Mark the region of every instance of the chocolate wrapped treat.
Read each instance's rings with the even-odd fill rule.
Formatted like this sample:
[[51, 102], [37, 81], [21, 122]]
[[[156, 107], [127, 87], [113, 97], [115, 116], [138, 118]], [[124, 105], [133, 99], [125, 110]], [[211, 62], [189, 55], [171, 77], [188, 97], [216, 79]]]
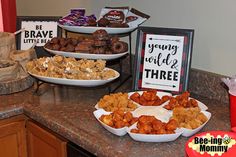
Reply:
[[127, 7], [106, 7], [102, 9], [100, 15], [99, 19], [104, 18], [108, 20], [109, 20], [110, 23], [123, 23], [125, 22], [125, 18], [128, 12], [129, 8]]
[[148, 19], [150, 18], [150, 16], [139, 11], [133, 8], [128, 12], [128, 13], [126, 17], [126, 22], [129, 26], [130, 27], [136, 27], [144, 22]]
[[107, 27], [110, 23], [110, 21], [109, 20], [105, 18], [102, 18], [98, 20], [98, 26], [101, 27]]
[[96, 20], [93, 19], [89, 19], [87, 22], [87, 26], [97, 26], [97, 24]]

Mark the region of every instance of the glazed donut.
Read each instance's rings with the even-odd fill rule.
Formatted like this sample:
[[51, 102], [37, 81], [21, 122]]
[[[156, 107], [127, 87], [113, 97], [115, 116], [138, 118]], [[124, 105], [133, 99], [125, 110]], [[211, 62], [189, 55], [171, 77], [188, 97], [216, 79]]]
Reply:
[[108, 43], [104, 40], [94, 40], [94, 46], [97, 46], [95, 47], [100, 46], [98, 47], [102, 46], [106, 46], [107, 44]]
[[75, 51], [78, 52], [84, 53], [89, 52], [93, 51], [91, 50], [93, 49], [91, 44], [87, 42], [80, 42], [80, 44], [79, 42], [75, 48]]
[[51, 42], [48, 42], [43, 46], [48, 49], [52, 49], [53, 45]]
[[110, 38], [110, 42], [112, 45], [115, 41], [116, 42], [120, 40], [119, 37], [115, 36]]
[[95, 49], [94, 47], [93, 53], [96, 54], [105, 54], [105, 48], [103, 47], [96, 47]]
[[94, 40], [109, 40], [109, 36], [107, 32], [105, 31], [107, 30], [101, 29], [97, 30], [93, 33], [93, 35]]
[[60, 39], [59, 37], [55, 37], [51, 39], [50, 42], [50, 43], [54, 44], [58, 44]]
[[61, 46], [58, 44], [53, 44], [52, 46], [52, 50], [59, 50]]
[[68, 44], [68, 40], [64, 38], [60, 38], [59, 42], [60, 46], [64, 47], [65, 46]]
[[94, 45], [94, 39], [88, 38], [86, 38], [82, 41], [80, 41], [91, 45]]
[[114, 53], [123, 53], [127, 51], [128, 51], [128, 44], [126, 42], [120, 41], [116, 41], [118, 42], [114, 42], [111, 47], [111, 48]]
[[70, 52], [74, 52], [75, 50], [75, 46], [71, 44], [68, 44], [66, 47], [65, 51]]
[[112, 54], [112, 50], [110, 49], [106, 49], [105, 52], [105, 54]]
[[74, 46], [76, 46], [78, 44], [78, 40], [74, 38], [71, 38], [70, 43], [71, 44]]

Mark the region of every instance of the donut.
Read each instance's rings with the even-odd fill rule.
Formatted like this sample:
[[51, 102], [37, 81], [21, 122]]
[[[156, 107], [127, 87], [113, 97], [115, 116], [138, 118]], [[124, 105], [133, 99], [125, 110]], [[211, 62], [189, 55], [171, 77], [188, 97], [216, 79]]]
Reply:
[[112, 50], [110, 49], [106, 49], [105, 52], [105, 54], [112, 54]]
[[71, 44], [74, 46], [76, 46], [78, 44], [78, 40], [74, 38], [71, 38], [70, 43]]
[[68, 40], [67, 40], [64, 38], [60, 38], [59, 42], [60, 46], [64, 47], [65, 46], [68, 44]]
[[114, 42], [111, 47], [112, 51], [115, 53], [122, 53], [128, 51], [128, 44], [126, 42], [120, 41], [116, 41], [118, 42]]
[[96, 30], [93, 34], [92, 33], [94, 40], [109, 40], [109, 36], [107, 32], [105, 31], [107, 30], [102, 29], [98, 29], [100, 30]]
[[115, 41], [116, 42], [120, 40], [119, 37], [115, 36], [110, 38], [110, 42], [112, 45]]
[[75, 50], [75, 46], [71, 44], [69, 44], [65, 47], [65, 51], [68, 52], [74, 52]]
[[109, 20], [105, 18], [102, 18], [97, 21], [99, 22], [97, 22], [99, 27], [107, 27], [110, 23], [110, 21]]
[[98, 47], [102, 46], [106, 46], [107, 45], [107, 41], [103, 40], [94, 40], [94, 46], [97, 46], [95, 47], [100, 46]]
[[48, 49], [52, 49], [53, 45], [51, 42], [48, 42], [43, 46]]
[[90, 52], [94, 49], [93, 48], [91, 44], [87, 42], [80, 42], [80, 44], [79, 42], [75, 48], [75, 51], [78, 52], [84, 53], [85, 51], [85, 53]]
[[62, 51], [66, 51], [66, 47], [62, 47], [58, 50]]
[[53, 44], [52, 46], [52, 50], [59, 50], [61, 46], [58, 44]]
[[50, 42], [50, 43], [54, 44], [58, 44], [60, 39], [59, 37], [55, 37], [51, 39]]
[[96, 54], [105, 54], [105, 48], [103, 47], [96, 47], [95, 49], [94, 47], [93, 53]]
[[86, 38], [82, 41], [80, 42], [86, 42], [87, 44], [94, 45], [94, 39], [89, 38]]

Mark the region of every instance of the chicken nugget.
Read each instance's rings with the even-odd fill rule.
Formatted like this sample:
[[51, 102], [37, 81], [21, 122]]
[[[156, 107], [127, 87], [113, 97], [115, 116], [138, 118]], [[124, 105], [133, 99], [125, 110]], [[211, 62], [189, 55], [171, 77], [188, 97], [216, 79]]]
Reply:
[[137, 103], [139, 103], [140, 99], [140, 94], [136, 92], [134, 93], [130, 96], [130, 99], [136, 102]]
[[146, 124], [147, 124], [150, 123], [148, 124], [152, 123], [152, 121], [156, 119], [154, 116], [151, 116], [144, 115], [140, 116], [138, 120], [139, 120], [139, 122]]
[[188, 123], [191, 127], [193, 129], [197, 128], [203, 123], [201, 121], [197, 119], [194, 119], [188, 122]]
[[123, 116], [122, 116], [119, 114], [113, 112], [113, 118], [112, 116], [113, 120], [113, 121], [117, 122], [118, 121], [123, 121]]
[[160, 120], [156, 119], [152, 121], [152, 126], [155, 131], [157, 131], [163, 128], [163, 124]]
[[155, 101], [157, 98], [156, 93], [158, 92], [154, 91], [144, 91], [142, 95], [140, 96], [143, 97], [145, 100], [150, 101]]
[[168, 123], [166, 124], [165, 129], [169, 131], [171, 131], [175, 130], [178, 126], [178, 124], [176, 120], [174, 119], [170, 119]]
[[122, 121], [129, 122], [133, 119], [133, 116], [131, 112], [126, 112], [124, 115], [124, 120]]
[[166, 132], [165, 128], [162, 128], [158, 130], [157, 129], [156, 134], [166, 134]]
[[111, 126], [111, 128], [114, 124], [112, 119], [112, 115], [102, 115], [99, 119], [104, 123], [107, 125]]
[[155, 100], [155, 102], [151, 105], [155, 106], [158, 106], [162, 104], [162, 103], [161, 99], [159, 99]]
[[203, 113], [199, 113], [196, 118], [202, 122], [203, 123], [205, 123], [208, 119]]
[[129, 123], [130, 123], [130, 126], [137, 122], [138, 120], [138, 118], [137, 117], [133, 117]]
[[198, 107], [198, 103], [197, 100], [196, 100], [192, 98], [189, 100], [189, 105], [192, 107]]
[[161, 102], [163, 103], [169, 100], [170, 100], [171, 96], [165, 95], [163, 97], [162, 95]]
[[126, 126], [127, 126], [127, 122], [126, 124], [125, 122], [121, 120], [122, 121], [116, 121], [114, 125], [115, 128], [122, 128]]
[[139, 132], [143, 134], [150, 134], [151, 133], [153, 129], [151, 125], [147, 124], [142, 124], [144, 125], [140, 125]]
[[134, 133], [139, 133], [139, 130], [137, 129], [131, 129], [131, 132]]

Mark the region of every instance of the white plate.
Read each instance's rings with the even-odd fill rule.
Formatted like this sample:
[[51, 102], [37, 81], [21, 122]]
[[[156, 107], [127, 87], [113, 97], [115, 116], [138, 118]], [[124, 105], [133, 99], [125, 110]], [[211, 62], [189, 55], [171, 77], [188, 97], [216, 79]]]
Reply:
[[127, 131], [131, 138], [135, 140], [135, 141], [148, 142], [167, 142], [176, 140], [183, 132], [183, 130], [181, 129], [176, 129], [174, 134], [145, 134], [133, 133], [132, 134], [131, 129], [135, 129], [137, 124], [138, 123], [136, 123], [131, 126], [132, 127], [127, 128]]
[[[195, 99], [198, 103], [198, 105], [200, 109], [200, 110], [205, 111], [209, 108], [203, 103], [196, 99]], [[193, 99], [194, 99], [194, 98], [193, 97]]]
[[117, 54], [96, 54], [82, 53], [72, 52], [58, 51], [49, 49], [44, 47], [45, 50], [53, 54], [58, 55], [64, 56], [67, 57], [79, 58], [88, 59], [96, 59], [111, 60], [119, 58], [127, 54], [128, 52], [121, 53]]
[[106, 112], [105, 110], [101, 109], [98, 110], [94, 111], [93, 113], [96, 118], [102, 125], [105, 129], [114, 134], [118, 136], [124, 136], [127, 132], [127, 128], [129, 127], [118, 128], [120, 129], [113, 128], [107, 125], [98, 119], [103, 115], [107, 115], [111, 113], [112, 112]]
[[[118, 78], [121, 75], [116, 71], [114, 70], [115, 74], [116, 72], [116, 77], [107, 79], [108, 80], [84, 80], [70, 79], [62, 78], [48, 77], [36, 75], [29, 72], [28, 73], [33, 76], [40, 80], [51, 83], [65, 85], [69, 85], [85, 87], [93, 87], [103, 85], [112, 81]], [[104, 68], [106, 69], [113, 70], [113, 69], [108, 68]]]
[[162, 122], [166, 122], [167, 123], [172, 115], [169, 111], [160, 106], [142, 106], [138, 108], [132, 112], [133, 116], [136, 117], [140, 117], [141, 115], [145, 115], [154, 116], [158, 119], [162, 121]]
[[201, 130], [209, 120], [211, 117], [211, 113], [206, 111], [201, 111], [208, 119], [206, 122], [197, 128], [192, 130], [192, 129], [181, 128], [183, 129], [183, 131], [182, 136], [187, 137], [191, 136], [195, 134]]
[[104, 27], [93, 27], [77, 26], [68, 26], [59, 24], [57, 25], [64, 29], [69, 31], [81, 33], [87, 33], [89, 34], [94, 32], [99, 29], [103, 29], [107, 31], [108, 34], [119, 34], [126, 33], [134, 31], [137, 27], [120, 28]]

